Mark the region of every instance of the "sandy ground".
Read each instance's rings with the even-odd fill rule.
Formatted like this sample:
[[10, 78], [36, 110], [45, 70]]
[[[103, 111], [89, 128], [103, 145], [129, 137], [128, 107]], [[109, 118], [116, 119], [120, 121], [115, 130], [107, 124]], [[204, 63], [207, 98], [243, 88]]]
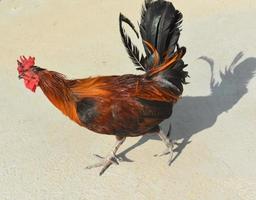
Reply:
[[[186, 86], [183, 99], [176, 105], [172, 121], [173, 130], [172, 137], [180, 143], [176, 151], [175, 161], [171, 167], [167, 167], [167, 157], [157, 158], [152, 156], [162, 151], [165, 145], [156, 137], [151, 135], [140, 138], [128, 138], [120, 151], [125, 161], [118, 166], [112, 166], [102, 177], [98, 176], [99, 169], [85, 170], [85, 166], [96, 161], [92, 154], [96, 153], [104, 155], [108, 152], [114, 141], [113, 137], [98, 135], [74, 124], [53, 107], [39, 89], [35, 95], [25, 89], [23, 83], [17, 79], [16, 58], [21, 54], [37, 56], [37, 65], [61, 72], [71, 77], [84, 77], [94, 75], [104, 75], [130, 73], [137, 73], [127, 56], [121, 42], [118, 30], [118, 15], [121, 11], [135, 22], [139, 17], [142, 0], [83, 0], [66, 1], [46, 0], [1, 0], [0, 5], [0, 35], [1, 39], [0, 74], [0, 200], [61, 200], [123, 199], [196, 200], [239, 200], [252, 200], [256, 198], [256, 136], [255, 132], [256, 96], [256, 79], [252, 77], [256, 67], [256, 45], [255, 0], [224, 0], [220, 1], [204, 0], [175, 0], [175, 4], [184, 14], [183, 30], [180, 44], [186, 46], [188, 50], [185, 60], [189, 65], [190, 79], [191, 84]], [[214, 67], [214, 77], [220, 84], [214, 86], [212, 94], [210, 87], [211, 72], [210, 65]], [[225, 71], [234, 62], [230, 73], [220, 76], [219, 70]], [[169, 121], [162, 123], [164, 129], [168, 129]], [[204, 60], [198, 58], [204, 55]], [[240, 52], [245, 53], [242, 58]]]

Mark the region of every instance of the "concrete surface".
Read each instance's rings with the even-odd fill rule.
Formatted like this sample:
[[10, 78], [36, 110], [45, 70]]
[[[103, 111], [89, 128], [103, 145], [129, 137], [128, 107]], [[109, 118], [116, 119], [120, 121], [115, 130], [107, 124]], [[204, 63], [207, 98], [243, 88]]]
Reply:
[[[183, 31], [180, 44], [187, 46], [188, 52], [184, 60], [189, 64], [190, 80], [191, 84], [186, 86], [183, 99], [177, 104], [172, 121], [173, 131], [172, 135], [180, 144], [177, 150], [177, 155], [172, 167], [167, 167], [167, 157], [157, 158], [152, 156], [162, 151], [164, 146], [157, 137], [151, 136], [127, 139], [121, 150], [121, 155], [127, 162], [123, 162], [118, 166], [112, 166], [102, 177], [98, 177], [99, 169], [85, 170], [85, 166], [94, 162], [93, 153], [106, 154], [115, 141], [113, 137], [97, 135], [71, 122], [52, 106], [40, 90], [33, 94], [25, 88], [22, 82], [17, 79], [16, 58], [22, 54], [36, 56], [37, 65], [61, 72], [71, 77], [84, 77], [94, 75], [101, 75], [131, 73], [138, 73], [129, 59], [122, 45], [118, 30], [118, 15], [121, 11], [135, 22], [139, 19], [141, 0], [111, 0], [77, 1], [35, 0], [31, 1], [19, 0], [1, 0], [0, 5], [1, 49], [0, 62], [0, 200], [90, 200], [94, 199], [185, 200], [252, 200], [256, 199], [256, 136], [255, 132], [256, 96], [256, 79], [252, 77], [256, 67], [256, 31], [255, 14], [256, 4], [254, 0], [224, 0], [220, 1], [204, 0], [174, 0], [175, 5], [184, 13]], [[219, 86], [214, 86], [212, 94], [210, 88], [211, 73], [209, 65], [213, 66], [215, 79], [220, 82]], [[232, 73], [220, 76], [218, 72], [230, 66], [233, 61]], [[167, 120], [162, 126], [166, 129], [169, 125]], [[242, 58], [240, 52], [245, 53]]]

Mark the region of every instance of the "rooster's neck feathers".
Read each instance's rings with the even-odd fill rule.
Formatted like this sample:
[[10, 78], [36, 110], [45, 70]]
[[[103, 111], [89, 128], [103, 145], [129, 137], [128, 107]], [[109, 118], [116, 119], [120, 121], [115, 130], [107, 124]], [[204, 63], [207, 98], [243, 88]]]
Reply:
[[65, 76], [59, 73], [52, 71], [44, 70], [39, 73], [40, 79], [39, 86], [40, 86], [43, 92], [52, 103], [53, 105], [63, 112], [63, 114], [67, 116], [79, 124], [81, 124], [79, 119], [76, 113], [76, 104], [75, 97], [68, 86], [69, 81], [65, 78]]

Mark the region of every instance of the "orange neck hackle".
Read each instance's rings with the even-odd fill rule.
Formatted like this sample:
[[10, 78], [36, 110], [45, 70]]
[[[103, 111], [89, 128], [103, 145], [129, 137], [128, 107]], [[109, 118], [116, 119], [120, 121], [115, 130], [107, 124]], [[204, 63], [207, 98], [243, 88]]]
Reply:
[[75, 100], [76, 100], [68, 86], [68, 82], [62, 74], [56, 72], [45, 70], [40, 73], [40, 80], [39, 85], [41, 88], [43, 92], [54, 106], [60, 110], [63, 114], [67, 116], [72, 120], [81, 125], [81, 123], [77, 115], [76, 110], [76, 105]]

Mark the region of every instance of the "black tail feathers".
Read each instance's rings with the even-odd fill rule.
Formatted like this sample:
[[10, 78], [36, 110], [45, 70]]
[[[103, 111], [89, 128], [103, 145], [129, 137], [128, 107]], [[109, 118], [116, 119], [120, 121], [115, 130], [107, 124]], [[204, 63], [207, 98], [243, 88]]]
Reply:
[[161, 83], [163, 87], [169, 88], [171, 90], [176, 94], [179, 95], [183, 93], [183, 84], [187, 84], [186, 79], [187, 76], [188, 78], [188, 73], [189, 72], [182, 70], [188, 66], [181, 60], [178, 60], [173, 66], [165, 70], [160, 72], [155, 78], [157, 80]]
[[[129, 36], [125, 34], [125, 32], [122, 26], [122, 22], [127, 23], [134, 31], [138, 38], [138, 34], [133, 24], [125, 17], [121, 13], [119, 18], [120, 26], [120, 31], [123, 42], [129, 55], [133, 62], [137, 67], [138, 70], [142, 70], [148, 73], [153, 70], [157, 71], [159, 75], [156, 76], [162, 78], [167, 85], [167, 80], [170, 84], [174, 84], [177, 88], [177, 92], [182, 89], [182, 83], [185, 83], [185, 79], [188, 75], [187, 72], [182, 71], [185, 66], [182, 60], [182, 57], [185, 53], [185, 48], [186, 47], [179, 48], [178, 42], [180, 35], [180, 26], [182, 22], [182, 15], [179, 11], [175, 9], [172, 3], [164, 0], [145, 0], [145, 4], [142, 9], [141, 21], [139, 25], [140, 30], [140, 34], [142, 39], [146, 55], [140, 54], [138, 48], [134, 45], [133, 45]], [[170, 62], [180, 51], [184, 52], [182, 56], [178, 56], [176, 62]], [[156, 70], [154, 68], [160, 68], [164, 65], [167, 67], [163, 67], [164, 71]]]
[[[140, 31], [143, 41], [146, 41], [153, 45], [158, 52], [160, 57], [160, 62], [163, 62], [165, 57], [170, 57], [174, 54], [175, 49], [178, 45], [178, 41], [180, 34], [180, 26], [182, 22], [182, 15], [179, 11], [175, 9], [171, 2], [161, 0], [155, 1], [149, 0], [145, 0], [145, 6], [143, 6], [142, 11], [140, 27]], [[148, 58], [151, 53], [147, 46], [144, 42], [144, 47]]]
[[125, 32], [124, 27], [123, 29], [122, 23], [124, 22], [130, 26], [135, 33], [138, 39], [139, 37], [139, 35], [135, 28], [135, 27], [131, 21], [122, 14], [120, 12], [119, 21], [119, 28], [122, 40], [128, 54], [132, 61], [137, 67], [136, 69], [139, 70], [146, 71], [145, 67], [144, 66], [144, 59], [145, 59], [143, 55], [140, 56], [139, 50], [133, 43], [132, 45], [131, 39]]

